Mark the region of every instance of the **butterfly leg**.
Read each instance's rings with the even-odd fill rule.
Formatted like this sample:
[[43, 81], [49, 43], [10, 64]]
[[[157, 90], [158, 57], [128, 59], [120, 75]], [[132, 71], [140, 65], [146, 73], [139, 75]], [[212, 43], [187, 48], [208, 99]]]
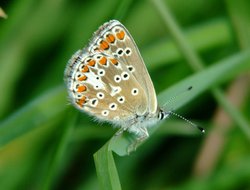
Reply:
[[127, 150], [128, 155], [131, 152], [135, 151], [139, 145], [141, 145], [149, 136], [148, 132], [146, 127], [143, 127], [133, 126], [129, 128], [128, 131], [135, 134], [137, 136], [136, 141], [135, 141], [129, 145], [128, 149]]
[[[122, 133], [125, 131], [127, 131], [131, 132], [131, 129], [130, 131], [131, 126], [133, 126], [136, 122], [136, 120], [133, 120], [129, 123], [127, 123], [123, 125], [122, 126], [115, 134], [115, 136], [119, 136], [123, 134]], [[136, 133], [134, 132], [132, 132], [132, 133]]]
[[124, 131], [128, 130], [129, 126], [125, 127], [127, 126], [124, 126], [120, 128], [115, 134], [115, 136], [120, 136]]

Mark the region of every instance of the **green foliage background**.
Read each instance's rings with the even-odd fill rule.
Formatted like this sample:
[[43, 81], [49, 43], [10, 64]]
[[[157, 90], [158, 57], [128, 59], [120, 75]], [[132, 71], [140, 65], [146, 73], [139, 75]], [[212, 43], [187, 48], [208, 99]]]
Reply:
[[[250, 2], [246, 0], [207, 1], [203, 0], [141, 0], [137, 1], [127, 0], [99, 0], [89, 1], [49, 0], [35, 1], [27, 0], [4, 2], [0, 5], [8, 15], [8, 19], [0, 18], [0, 171], [0, 189], [91, 189], [143, 189], [147, 190], [168, 189], [250, 189], [250, 126], [250, 101], [249, 97], [250, 77], [250, 53], [248, 49], [250, 44]], [[136, 41], [151, 75], [161, 105], [190, 86], [194, 87], [192, 91], [179, 96], [167, 105], [169, 109], [175, 109], [178, 113], [203, 126], [207, 131], [205, 135], [201, 135], [187, 123], [177, 118], [172, 117], [150, 130], [151, 137], [135, 153], [126, 156], [126, 147], [131, 138], [129, 134], [111, 138], [116, 130], [106, 124], [95, 123], [91, 118], [68, 105], [66, 90], [63, 81], [63, 74], [66, 63], [73, 53], [86, 45], [93, 32], [102, 24], [111, 19], [118, 19], [127, 27]]]

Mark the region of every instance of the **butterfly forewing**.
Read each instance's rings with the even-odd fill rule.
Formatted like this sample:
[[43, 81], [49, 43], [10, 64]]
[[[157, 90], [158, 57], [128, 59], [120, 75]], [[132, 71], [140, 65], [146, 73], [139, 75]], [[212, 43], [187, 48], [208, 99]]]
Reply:
[[90, 45], [87, 50], [91, 53], [100, 52], [104, 52], [109, 55], [111, 55], [117, 59], [121, 64], [127, 66], [123, 69], [127, 72], [132, 74], [145, 93], [146, 97], [147, 106], [145, 111], [147, 111], [150, 113], [155, 113], [157, 109], [157, 101], [155, 92], [154, 87], [145, 65], [138, 49], [132, 37], [125, 27], [121, 23], [117, 21], [110, 21], [99, 28], [99, 29], [95, 34], [94, 38], [90, 41]]

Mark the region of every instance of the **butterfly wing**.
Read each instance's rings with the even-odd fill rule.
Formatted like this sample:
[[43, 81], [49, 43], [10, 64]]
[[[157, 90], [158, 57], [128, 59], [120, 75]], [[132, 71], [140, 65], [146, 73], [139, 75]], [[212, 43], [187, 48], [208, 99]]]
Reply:
[[88, 49], [88, 51], [92, 53], [97, 52], [103, 52], [110, 55], [114, 57], [120, 62], [125, 65], [127, 68], [133, 75], [143, 89], [146, 95], [147, 109], [148, 113], [155, 113], [157, 110], [157, 100], [155, 90], [152, 82], [146, 67], [138, 49], [132, 37], [126, 28], [118, 21], [114, 20], [108, 22], [101, 26], [95, 34], [94, 38], [90, 42]]
[[136, 113], [142, 114], [147, 109], [147, 105], [145, 104], [146, 96], [141, 86], [131, 73], [126, 71], [126, 65], [121, 63], [111, 55], [100, 52], [89, 53], [85, 50], [80, 50], [73, 55], [68, 64], [65, 71], [65, 81], [67, 85], [68, 92], [73, 105], [80, 110], [85, 112], [98, 118], [104, 120], [120, 125], [130, 124], [130, 123], [136, 115]]

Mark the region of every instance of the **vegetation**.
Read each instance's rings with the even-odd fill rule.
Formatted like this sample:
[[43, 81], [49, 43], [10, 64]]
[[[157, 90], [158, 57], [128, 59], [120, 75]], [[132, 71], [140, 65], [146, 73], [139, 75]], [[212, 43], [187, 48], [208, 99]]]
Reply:
[[[137, 1], [125, 0], [101, 0], [89, 1], [47, 0], [39, 1], [24, 0], [13, 1], [0, 5], [0, 90], [0, 189], [8, 190], [17, 189], [88, 189], [126, 190], [141, 189], [149, 190], [166, 189], [250, 189], [250, 154], [249, 150], [250, 140], [250, 90], [250, 52], [249, 48], [250, 40], [250, 2], [246, 0], [205, 1], [195, 0], [141, 0]], [[68, 104], [66, 90], [63, 81], [63, 73], [67, 61], [76, 50], [84, 47], [100, 25], [111, 19], [118, 19], [127, 27], [133, 36], [141, 52], [154, 83], [160, 105], [166, 104], [167, 109], [173, 110], [206, 129], [206, 134], [202, 134], [188, 123], [174, 116], [150, 129], [150, 138], [131, 155], [126, 155], [126, 149], [133, 136], [127, 133], [118, 137], [112, 136], [117, 131], [106, 123], [100, 124], [85, 114], [81, 113]], [[190, 86], [194, 88], [190, 91], [184, 91]]]

